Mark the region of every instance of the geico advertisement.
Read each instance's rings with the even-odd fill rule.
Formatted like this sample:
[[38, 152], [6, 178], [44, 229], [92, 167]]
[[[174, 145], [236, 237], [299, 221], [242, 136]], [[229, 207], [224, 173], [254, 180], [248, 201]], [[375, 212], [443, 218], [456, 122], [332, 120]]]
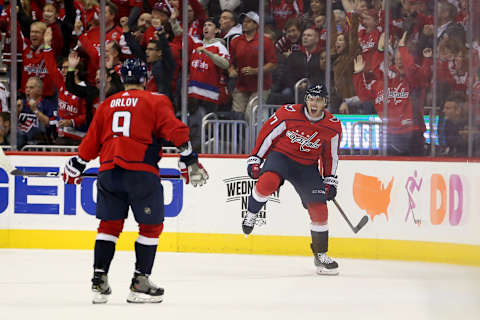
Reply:
[[[365, 214], [369, 221], [361, 231], [354, 234], [342, 217], [336, 207], [329, 203], [329, 230], [332, 237], [373, 238], [446, 242], [472, 244], [480, 244], [480, 215], [478, 211], [480, 204], [480, 163], [341, 160], [338, 169], [339, 184], [337, 200], [354, 226]], [[246, 160], [242, 158], [223, 158], [201, 157], [200, 160], [209, 173], [210, 178], [206, 186], [194, 188], [177, 179], [163, 179], [165, 199], [166, 231], [172, 232], [241, 234], [241, 220], [247, 209], [247, 199], [255, 183], [246, 174]], [[45, 177], [12, 177], [0, 168], [0, 228], [22, 229], [66, 229], [89, 230], [95, 227], [96, 178], [85, 178], [79, 186], [63, 184], [61, 178]], [[277, 192], [271, 195], [265, 207], [260, 211], [256, 221], [255, 234], [309, 236], [309, 217], [292, 185], [286, 182]], [[68, 157], [39, 156], [8, 156], [16, 167], [32, 171], [61, 171]], [[166, 157], [160, 161], [162, 174], [178, 174], [177, 157]], [[125, 227], [135, 230], [135, 221], [130, 216]], [[93, 161], [88, 165], [89, 170], [96, 170], [99, 162]]]
[[[8, 175], [4, 168], [0, 168], [0, 228], [79, 229], [85, 229], [97, 224], [95, 214], [97, 189], [96, 184], [97, 178], [85, 177], [79, 185], [65, 185], [61, 177], [28, 177]], [[65, 163], [69, 157], [15, 156], [9, 156], [10, 161], [20, 170], [35, 172], [62, 172]], [[161, 179], [164, 190], [165, 214], [167, 218], [177, 217], [182, 211], [184, 186], [181, 179], [167, 179]], [[171, 168], [162, 168], [159, 174], [171, 176], [181, 174], [175, 166]], [[92, 161], [88, 166], [86, 172], [91, 173], [98, 172], [98, 161]]]

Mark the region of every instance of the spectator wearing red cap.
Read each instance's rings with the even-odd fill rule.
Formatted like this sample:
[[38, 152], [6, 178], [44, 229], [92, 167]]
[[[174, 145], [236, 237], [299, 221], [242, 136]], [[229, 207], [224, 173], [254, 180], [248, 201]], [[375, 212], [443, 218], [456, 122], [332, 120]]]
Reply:
[[151, 24], [146, 30], [143, 37], [142, 43], [141, 43], [143, 47], [146, 47], [149, 41], [156, 40], [155, 33], [164, 25], [169, 22], [172, 12], [172, 7], [164, 1], [160, 1], [155, 3], [152, 9], [151, 20]]
[[[257, 95], [258, 61], [258, 43], [259, 39], [258, 30], [259, 17], [257, 13], [251, 11], [245, 14], [242, 14], [243, 20], [242, 26], [244, 34], [232, 40], [230, 48], [231, 64], [229, 70], [229, 74], [230, 78], [237, 78], [236, 86], [232, 95], [233, 101], [232, 109], [236, 112], [245, 113], [246, 118], [250, 119], [251, 110], [246, 110], [249, 101]], [[264, 74], [263, 85], [263, 95], [264, 103], [268, 98], [272, 84], [272, 72], [276, 66], [277, 62], [277, 58], [274, 43], [268, 37], [264, 36], [264, 66], [262, 66]]]

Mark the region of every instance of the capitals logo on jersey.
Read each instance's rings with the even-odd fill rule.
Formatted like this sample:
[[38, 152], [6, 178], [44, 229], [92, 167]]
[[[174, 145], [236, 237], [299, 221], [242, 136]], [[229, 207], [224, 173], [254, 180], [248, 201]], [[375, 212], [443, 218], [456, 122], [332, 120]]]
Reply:
[[[394, 105], [397, 105], [403, 102], [403, 100], [408, 99], [409, 97], [409, 93], [408, 89], [404, 87], [400, 88], [400, 85], [394, 88], [388, 88], [387, 92], [388, 100], [393, 100]], [[383, 103], [384, 99], [384, 95], [383, 91], [378, 94], [375, 100], [375, 104]]]
[[309, 148], [318, 149], [322, 146], [321, 145], [320, 139], [312, 140], [319, 134], [316, 131], [311, 135], [304, 136], [303, 133], [299, 133], [299, 130], [293, 131], [287, 130], [286, 135], [290, 140], [292, 144], [296, 143], [300, 144], [300, 151], [305, 152], [310, 152], [311, 149], [307, 149]]

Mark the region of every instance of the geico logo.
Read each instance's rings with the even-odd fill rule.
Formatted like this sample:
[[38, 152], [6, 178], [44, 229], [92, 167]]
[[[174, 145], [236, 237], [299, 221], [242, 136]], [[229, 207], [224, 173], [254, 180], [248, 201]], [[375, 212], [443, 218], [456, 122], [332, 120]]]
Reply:
[[[64, 184], [61, 178], [55, 177], [27, 177], [17, 176], [13, 177], [8, 175], [5, 170], [0, 168], [0, 214], [19, 214], [78, 215], [85, 214], [94, 216], [96, 209], [96, 196], [97, 192], [96, 183], [96, 178], [87, 177], [83, 179], [81, 185], [68, 185]], [[164, 198], [170, 201], [164, 205], [165, 217], [174, 217], [178, 216], [183, 206], [183, 181], [179, 179], [162, 179], [162, 183], [164, 187]], [[55, 167], [18, 167], [18, 169], [28, 171], [35, 171], [60, 172], [63, 168]], [[178, 169], [168, 168], [168, 174], [180, 174]], [[94, 172], [98, 169], [89, 168], [88, 172]]]

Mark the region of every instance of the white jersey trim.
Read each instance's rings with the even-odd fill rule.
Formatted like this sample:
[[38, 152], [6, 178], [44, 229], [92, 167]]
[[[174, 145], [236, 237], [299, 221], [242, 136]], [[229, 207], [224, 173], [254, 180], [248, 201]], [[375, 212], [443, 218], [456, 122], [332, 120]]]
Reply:
[[96, 240], [100, 240], [114, 242], [115, 244], [118, 238], [112, 235], [104, 233], [98, 233], [96, 237]]
[[339, 138], [339, 134], [336, 134], [331, 140], [331, 150], [332, 162], [331, 175], [335, 175], [336, 171], [338, 167], [339, 155], [338, 156]]
[[318, 232], [324, 232], [328, 231], [328, 224], [323, 225], [315, 224], [311, 223], [310, 226], [311, 231]]
[[255, 186], [252, 190], [252, 196], [256, 201], [261, 202], [266, 202], [268, 199], [268, 195], [267, 197], [263, 197], [257, 193], [256, 188]]
[[137, 242], [144, 245], [153, 246], [158, 245], [159, 238], [150, 238], [140, 235], [138, 235], [138, 237], [136, 241]]
[[213, 100], [218, 101], [219, 97], [219, 93], [217, 92], [212, 91], [204, 89], [202, 89], [196, 86], [189, 86], [188, 89], [188, 94], [196, 94], [200, 96], [208, 98]]
[[263, 158], [270, 148], [273, 142], [273, 140], [283, 133], [282, 132], [286, 130], [286, 123], [287, 122], [283, 121], [274, 129], [273, 129], [271, 133], [264, 139], [260, 148], [257, 154], [260, 158]]

